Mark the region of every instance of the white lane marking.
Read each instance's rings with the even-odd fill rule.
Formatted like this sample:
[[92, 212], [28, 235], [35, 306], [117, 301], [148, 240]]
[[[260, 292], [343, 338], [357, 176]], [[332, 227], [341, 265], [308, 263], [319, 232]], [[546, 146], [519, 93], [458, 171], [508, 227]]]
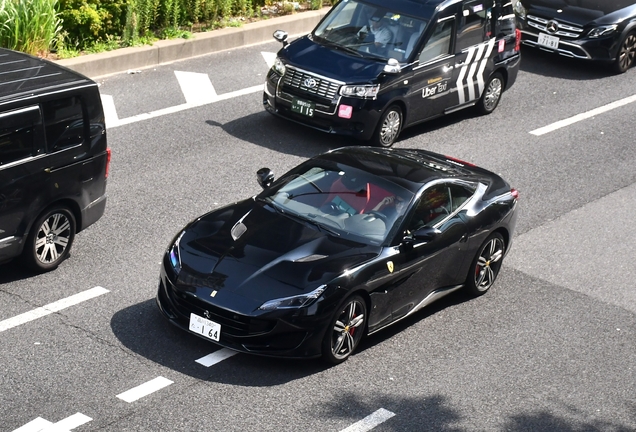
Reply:
[[631, 103], [636, 102], [636, 95], [631, 96], [597, 108], [574, 116], [551, 124], [541, 128], [529, 132], [536, 136], [540, 136], [575, 123], [595, 116]]
[[53, 423], [40, 417], [37, 418], [19, 428], [14, 430], [13, 432], [67, 432], [91, 421], [93, 419], [79, 412], [56, 423]]
[[101, 98], [105, 119], [107, 129], [112, 126], [110, 125], [115, 125], [118, 121], [118, 117], [115, 106], [113, 96], [101, 94]]
[[224, 360], [237, 354], [238, 352], [224, 348], [219, 350], [205, 356], [199, 359], [195, 360], [198, 363], [206, 367], [209, 367]]
[[262, 56], [270, 69], [273, 65], [275, 61], [277, 54], [273, 52], [261, 52]]
[[116, 396], [116, 397], [125, 401], [126, 402], [131, 403], [139, 399], [155, 392], [172, 384], [174, 382], [163, 377], [159, 376], [159, 377], [138, 386], [120, 394]]
[[366, 432], [371, 430], [380, 424], [384, 422], [389, 419], [395, 415], [394, 413], [385, 409], [381, 408], [370, 415], [348, 427], [340, 432]]
[[32, 321], [36, 319], [62, 310], [107, 293], [110, 291], [99, 286], [88, 290], [40, 307], [33, 310], [5, 320], [0, 321], [0, 332], [4, 331], [25, 323]]
[[263, 84], [220, 95], [213, 101], [197, 103], [187, 103], [154, 111], [147, 113], [137, 115], [123, 119], [120, 119], [117, 124], [110, 127], [112, 128], [145, 120], [171, 114], [193, 108], [206, 105], [233, 98], [249, 94], [263, 91]]
[[209, 78], [208, 74], [202, 73], [185, 72], [179, 71], [173, 71], [178, 81], [187, 103], [192, 104], [200, 104], [213, 102], [217, 98], [217, 94]]
[[38, 416], [37, 418], [15, 430], [12, 432], [38, 432], [47, 427], [53, 424], [53, 423], [44, 419]]

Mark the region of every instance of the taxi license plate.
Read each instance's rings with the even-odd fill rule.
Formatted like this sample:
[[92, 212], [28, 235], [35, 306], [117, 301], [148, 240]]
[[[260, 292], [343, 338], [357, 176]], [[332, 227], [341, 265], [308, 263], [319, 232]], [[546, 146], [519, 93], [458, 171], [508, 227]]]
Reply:
[[554, 49], [558, 49], [559, 39], [558, 37], [551, 36], [544, 33], [539, 33], [538, 42], [539, 45]]
[[217, 323], [200, 316], [191, 313], [190, 318], [189, 326], [189, 330], [195, 333], [200, 334], [205, 337], [215, 341], [219, 341], [221, 330], [221, 325]]
[[315, 109], [315, 103], [297, 98], [292, 99], [291, 111], [294, 112], [311, 117], [313, 117]]

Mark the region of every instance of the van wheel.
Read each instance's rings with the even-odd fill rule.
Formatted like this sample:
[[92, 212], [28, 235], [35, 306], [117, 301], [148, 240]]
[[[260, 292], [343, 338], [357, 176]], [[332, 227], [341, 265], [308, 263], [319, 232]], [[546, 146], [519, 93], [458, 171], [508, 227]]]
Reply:
[[39, 217], [34, 224], [27, 240], [23, 254], [24, 263], [31, 269], [37, 272], [43, 272], [53, 270], [63, 261], [68, 257], [74, 238], [76, 231], [76, 222], [72, 213], [68, 208], [61, 206], [57, 206], [48, 210]]
[[391, 147], [396, 140], [401, 130], [403, 119], [402, 111], [398, 105], [392, 105], [383, 113], [371, 140], [372, 145], [386, 148]]
[[631, 32], [621, 41], [619, 51], [618, 51], [616, 60], [613, 65], [615, 72], [619, 73], [623, 73], [627, 71], [634, 63], [636, 56], [636, 32]]
[[502, 74], [498, 73], [494, 73], [490, 78], [486, 85], [483, 93], [477, 104], [477, 108], [480, 114], [489, 114], [494, 111], [500, 101], [504, 86]]

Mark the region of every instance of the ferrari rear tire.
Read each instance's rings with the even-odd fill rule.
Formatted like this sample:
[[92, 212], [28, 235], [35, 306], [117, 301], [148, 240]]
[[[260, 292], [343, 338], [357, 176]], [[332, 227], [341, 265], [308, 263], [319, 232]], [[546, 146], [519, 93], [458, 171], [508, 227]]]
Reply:
[[474, 296], [480, 296], [487, 292], [495, 282], [501, 267], [505, 253], [505, 243], [501, 234], [497, 233], [492, 233], [485, 241], [478, 250], [470, 268], [466, 283], [466, 287], [469, 293]]
[[633, 32], [628, 33], [625, 38], [621, 41], [617, 57], [613, 65], [615, 72], [619, 73], [623, 73], [627, 71], [634, 63], [636, 58], [636, 32], [632, 31]]
[[354, 295], [346, 300], [344, 304], [335, 313], [325, 334], [322, 345], [322, 355], [325, 360], [332, 364], [338, 364], [344, 362], [356, 349], [366, 330], [367, 318], [366, 302], [359, 295]]
[[402, 109], [397, 105], [391, 105], [382, 115], [371, 140], [371, 144], [378, 147], [383, 147], [387, 148], [392, 146], [397, 139], [403, 125], [403, 116]]
[[32, 227], [26, 243], [22, 258], [25, 265], [32, 270], [38, 272], [45, 272], [57, 268], [60, 263], [66, 259], [69, 255], [76, 231], [76, 221], [74, 215], [68, 208], [61, 206], [57, 206], [49, 209], [42, 214], [35, 222]]
[[477, 109], [480, 114], [489, 114], [493, 112], [498, 105], [504, 89], [504, 81], [502, 75], [497, 72], [491, 76], [486, 85], [483, 93], [477, 104]]

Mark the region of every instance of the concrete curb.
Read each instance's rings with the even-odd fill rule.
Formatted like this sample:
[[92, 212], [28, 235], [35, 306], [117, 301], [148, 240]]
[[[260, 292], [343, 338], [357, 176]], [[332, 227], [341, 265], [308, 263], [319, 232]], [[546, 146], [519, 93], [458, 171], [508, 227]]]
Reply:
[[315, 11], [309, 11], [250, 23], [238, 28], [226, 28], [203, 33], [196, 33], [192, 39], [177, 39], [157, 41], [151, 46], [125, 48], [117, 50], [56, 61], [56, 63], [83, 74], [91, 78], [96, 78], [129, 70], [141, 69], [220, 51], [251, 45], [274, 40], [272, 36], [273, 32], [278, 29], [285, 30], [291, 35], [299, 35], [309, 33], [327, 12], [330, 8], [325, 8]]

